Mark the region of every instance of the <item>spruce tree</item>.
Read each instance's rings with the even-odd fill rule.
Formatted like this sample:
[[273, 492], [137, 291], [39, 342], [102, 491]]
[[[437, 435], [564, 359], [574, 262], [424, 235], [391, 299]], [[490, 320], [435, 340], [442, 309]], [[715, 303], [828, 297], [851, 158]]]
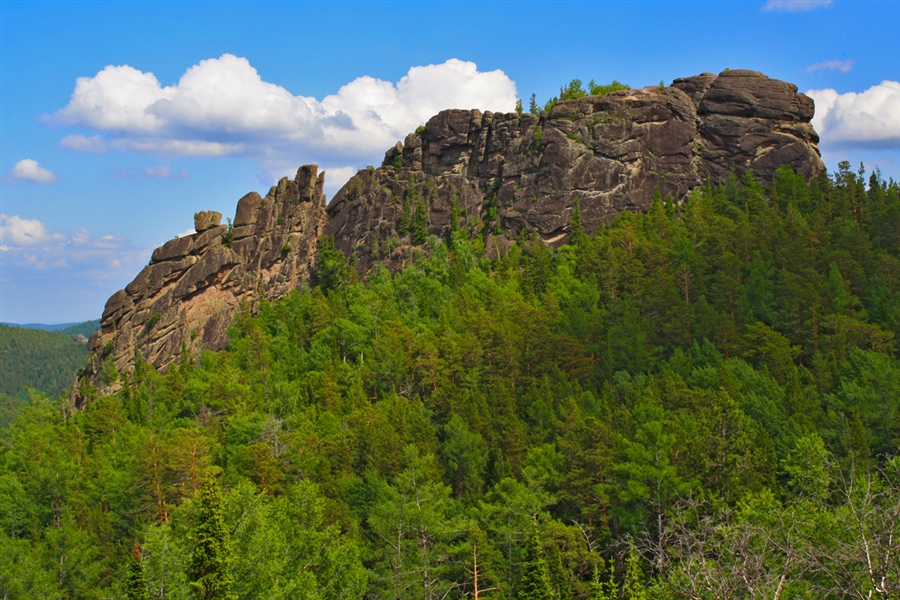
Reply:
[[416, 204], [413, 215], [411, 228], [412, 240], [413, 244], [422, 244], [428, 239], [428, 222], [429, 222], [427, 201], [423, 201]]
[[574, 205], [570, 220], [570, 230], [569, 232], [570, 242], [574, 244], [581, 244], [584, 240], [585, 236], [582, 219], [582, 214], [580, 206], [580, 198], [575, 196]]
[[216, 480], [210, 476], [204, 483], [198, 492], [194, 547], [188, 572], [194, 597], [200, 600], [230, 600], [237, 597], [232, 591], [233, 579], [230, 571], [231, 561], [228, 540], [228, 532], [221, 511], [221, 491]]
[[555, 599], [546, 561], [536, 532], [532, 532], [526, 543], [523, 572], [518, 600], [551, 600]]
[[149, 591], [146, 582], [140, 548], [136, 540], [133, 546], [133, 558], [129, 562], [125, 582], [125, 596], [126, 600], [150, 600]]

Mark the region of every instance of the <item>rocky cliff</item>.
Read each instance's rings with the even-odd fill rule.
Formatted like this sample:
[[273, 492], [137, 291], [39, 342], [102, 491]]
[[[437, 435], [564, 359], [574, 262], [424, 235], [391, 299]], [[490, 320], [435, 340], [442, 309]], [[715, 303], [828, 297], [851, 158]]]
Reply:
[[195, 234], [171, 240], [153, 252], [150, 262], [125, 289], [117, 292], [107, 301], [101, 321], [101, 330], [90, 337], [89, 348], [93, 354], [92, 362], [81, 374], [73, 396], [77, 404], [81, 403], [85, 383], [96, 385], [101, 394], [115, 391], [123, 383], [111, 375], [115, 372], [131, 374], [137, 356], [161, 371], [184, 354], [195, 357], [204, 349], [222, 349], [226, 341], [226, 330], [243, 301], [254, 307], [261, 299], [271, 300], [283, 296], [309, 278], [316, 245], [325, 219], [324, 173], [319, 174], [316, 166], [303, 166], [292, 181], [284, 178], [263, 198], [253, 191], [239, 200], [233, 223], [221, 225], [221, 214], [203, 211], [195, 215]]
[[751, 169], [761, 182], [770, 181], [777, 167], [788, 165], [809, 178], [824, 170], [817, 147], [818, 137], [811, 125], [814, 103], [793, 85], [752, 71], [734, 70], [675, 80], [674, 84], [561, 101], [542, 115], [445, 110], [387, 152], [382, 166], [361, 171], [340, 190], [328, 207], [322, 192], [324, 177], [315, 166], [302, 166], [294, 180], [283, 179], [263, 198], [252, 192], [239, 201], [232, 228], [221, 225], [218, 213], [197, 213], [195, 235], [170, 241], [155, 251], [149, 265], [124, 289], [110, 297], [103, 314], [102, 329], [89, 340], [93, 358], [72, 395], [78, 404], [89, 382], [108, 394], [122, 384], [109, 374], [132, 372], [136, 355], [161, 370], [185, 353], [196, 357], [202, 349], [224, 348], [226, 328], [244, 300], [252, 310], [260, 299], [274, 299], [301, 285], [312, 273], [317, 243], [322, 234], [333, 236], [336, 247], [351, 255], [363, 276], [377, 261], [395, 267], [431, 235], [443, 237], [456, 227], [484, 237], [487, 253], [503, 253], [525, 228], [551, 246], [565, 243], [574, 206], [579, 205], [585, 230], [591, 232], [624, 210], [647, 210], [656, 192], [679, 199], [708, 178], [720, 183], [732, 169], [740, 176]]
[[777, 168], [787, 164], [809, 178], [824, 170], [817, 147], [818, 137], [810, 123], [814, 110], [813, 101], [791, 84], [769, 78], [755, 71], [729, 70], [717, 76], [708, 73], [675, 81], [670, 87], [652, 87], [564, 101], [539, 116], [456, 110], [444, 111], [388, 151], [381, 169], [359, 172], [330, 203], [325, 230], [346, 253], [355, 253], [366, 268], [379, 261], [395, 262], [405, 254], [396, 242], [385, 248], [385, 241], [407, 242], [420, 203], [427, 209], [427, 233], [443, 236], [449, 231], [451, 215], [458, 211], [472, 228], [485, 231], [488, 252], [503, 252], [523, 228], [534, 231], [548, 244], [557, 245], [566, 242], [571, 213], [578, 200], [585, 230], [591, 232], [623, 210], [640, 211], [650, 208], [655, 191], [680, 199], [708, 178], [720, 183], [732, 169], [740, 176], [752, 169], [759, 181], [769, 182]]

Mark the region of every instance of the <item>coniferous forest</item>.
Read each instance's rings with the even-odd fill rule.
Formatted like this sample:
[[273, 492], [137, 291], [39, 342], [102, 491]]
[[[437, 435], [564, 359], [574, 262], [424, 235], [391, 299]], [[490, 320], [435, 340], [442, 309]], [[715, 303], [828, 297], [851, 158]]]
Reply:
[[900, 598], [900, 204], [900, 186], [842, 164], [839, 172], [807, 181], [785, 168], [764, 187], [750, 176], [696, 189], [684, 203], [660, 197], [647, 214], [626, 213], [589, 236], [573, 214], [569, 244], [554, 250], [524, 233], [505, 257], [485, 258], [482, 225], [459, 219], [448, 239], [431, 238], [397, 274], [378, 268], [363, 281], [327, 238], [320, 243], [315, 286], [238, 315], [226, 351], [184, 357], [163, 375], [140, 363], [115, 396], [90, 396], [82, 409], [36, 393], [0, 435], [0, 598], [345, 599], [350, 598], [431, 599], [870, 598]]
[[28, 388], [53, 396], [70, 391], [77, 371], [84, 365], [90, 355], [86, 345], [87, 337], [99, 328], [99, 319], [51, 330], [0, 324], [0, 428], [8, 425], [14, 418], [18, 408], [27, 403]]

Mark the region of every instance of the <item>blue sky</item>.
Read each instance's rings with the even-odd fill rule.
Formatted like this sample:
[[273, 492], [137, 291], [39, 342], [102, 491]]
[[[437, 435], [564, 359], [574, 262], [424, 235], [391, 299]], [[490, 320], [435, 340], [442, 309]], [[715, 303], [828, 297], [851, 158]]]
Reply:
[[450, 107], [510, 110], [516, 98], [545, 100], [571, 79], [619, 80], [636, 88], [723, 68], [750, 68], [793, 83], [816, 99], [823, 157], [831, 170], [842, 158], [879, 167], [885, 176], [900, 179], [900, 9], [899, 1], [766, 0], [742, 2], [253, 2], [12, 2], [0, 1], [0, 309], [3, 322], [66, 322], [98, 318], [108, 296], [131, 280], [146, 263], [152, 248], [190, 229], [195, 211], [213, 209], [231, 217], [238, 199], [251, 189], [262, 192], [305, 162], [317, 163], [328, 171], [329, 195], [356, 169], [379, 163], [385, 150], [437, 110]]

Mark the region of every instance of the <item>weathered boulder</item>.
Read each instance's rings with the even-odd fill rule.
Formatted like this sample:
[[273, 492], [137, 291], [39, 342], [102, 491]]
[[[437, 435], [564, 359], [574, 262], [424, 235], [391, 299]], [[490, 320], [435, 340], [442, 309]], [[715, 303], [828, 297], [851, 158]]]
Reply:
[[240, 199], [237, 206], [235, 218], [233, 224], [235, 228], [243, 226], [255, 225], [258, 214], [264, 200], [255, 191], [249, 193]]
[[200, 211], [194, 215], [194, 227], [196, 232], [200, 233], [219, 226], [221, 223], [222, 214], [216, 211]]
[[807, 177], [812, 177], [824, 168], [818, 157], [818, 136], [810, 124], [815, 110], [812, 98], [798, 93], [795, 85], [766, 77], [759, 72], [744, 70], [727, 70], [711, 80], [708, 75], [676, 80], [672, 86], [691, 91], [697, 107], [703, 149], [701, 153], [705, 166], [717, 181], [724, 177], [733, 166], [741, 173], [750, 169], [767, 184], [775, 169], [788, 164]]

